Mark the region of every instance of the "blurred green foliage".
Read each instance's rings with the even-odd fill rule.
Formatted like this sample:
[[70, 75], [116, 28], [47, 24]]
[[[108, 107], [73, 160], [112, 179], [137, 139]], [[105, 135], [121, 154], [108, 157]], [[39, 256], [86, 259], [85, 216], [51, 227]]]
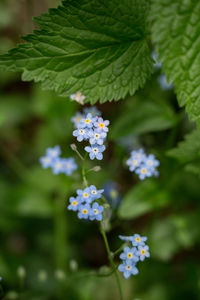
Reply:
[[[43, 155], [47, 147], [60, 144], [65, 157], [76, 155], [69, 146], [74, 140], [72, 136], [73, 127], [70, 119], [80, 107], [66, 99], [57, 97], [54, 93], [42, 91], [40, 85], [21, 82], [19, 75], [2, 72], [0, 76], [0, 162], [1, 166], [0, 185], [0, 273], [2, 277], [3, 299], [49, 300], [53, 299], [86, 300], [118, 300], [118, 294], [113, 277], [103, 277], [91, 276], [91, 271], [108, 264], [103, 243], [96, 224], [78, 220], [74, 214], [67, 211], [67, 200], [82, 184], [79, 172], [75, 172], [71, 177], [53, 175], [50, 170], [43, 170], [39, 163], [39, 157]], [[121, 278], [125, 300], [175, 300], [179, 299], [200, 300], [200, 273], [199, 269], [200, 233], [200, 207], [199, 137], [199, 131], [191, 132], [195, 125], [188, 122], [184, 112], [177, 107], [175, 93], [161, 90], [157, 80], [161, 71], [157, 70], [143, 90], [121, 102], [113, 104], [109, 103], [99, 106], [105, 118], [111, 121], [108, 146], [103, 160], [99, 163], [102, 168], [101, 172], [88, 174], [88, 180], [99, 187], [110, 180], [117, 182], [123, 197], [119, 209], [113, 214], [108, 235], [112, 250], [117, 249], [120, 244], [118, 234], [132, 234], [136, 232], [147, 235], [152, 258], [139, 265], [140, 275], [128, 280]], [[125, 162], [129, 155], [129, 150], [142, 145], [148, 153], [153, 152], [161, 163], [159, 168], [160, 177], [139, 182], [137, 177], [128, 171]], [[12, 1], [2, 1], [0, 5], [0, 52], [7, 50], [18, 40], [18, 33], [14, 30], [17, 19], [11, 8]], [[19, 266], [24, 266], [26, 271], [25, 281], [16, 274]], [[95, 163], [88, 160], [87, 167], [92, 168]], [[186, 145], [194, 138], [196, 146]], [[188, 132], [185, 142], [178, 144]], [[46, 2], [34, 1], [39, 6]], [[79, 158], [75, 157], [77, 162], [80, 166]]]

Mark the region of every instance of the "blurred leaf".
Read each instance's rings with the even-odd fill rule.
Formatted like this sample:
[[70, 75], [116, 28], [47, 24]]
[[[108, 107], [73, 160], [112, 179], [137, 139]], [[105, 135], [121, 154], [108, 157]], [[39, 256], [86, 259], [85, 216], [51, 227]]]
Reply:
[[164, 130], [170, 128], [176, 124], [177, 119], [170, 105], [166, 103], [162, 98], [161, 102], [159, 99], [153, 99], [149, 97], [143, 100], [141, 96], [139, 97], [134, 97], [131, 99], [129, 99], [132, 103], [131, 107], [128, 106], [126, 110], [122, 113], [121, 113], [113, 124], [110, 130], [110, 138], [114, 139], [125, 136], [132, 133], [137, 134], [141, 134], [154, 131], [159, 131]]
[[151, 179], [146, 179], [145, 181], [141, 181], [128, 192], [123, 199], [119, 208], [118, 214], [120, 218], [125, 219], [133, 219], [138, 217], [142, 215], [155, 209], [161, 208], [165, 206], [166, 206], [169, 201], [169, 196], [167, 192], [160, 187], [158, 181]]
[[195, 174], [200, 174], [200, 130], [196, 129], [190, 133], [185, 136], [185, 140], [179, 143], [177, 147], [168, 151], [167, 155], [176, 159], [180, 162], [184, 164], [185, 164], [185, 170], [191, 172]]

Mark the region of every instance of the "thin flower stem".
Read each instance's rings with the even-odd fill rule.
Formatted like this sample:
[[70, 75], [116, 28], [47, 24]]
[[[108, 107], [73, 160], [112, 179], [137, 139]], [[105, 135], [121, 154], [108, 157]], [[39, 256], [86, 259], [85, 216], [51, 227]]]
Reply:
[[127, 244], [125, 243], [121, 245], [116, 251], [112, 253], [112, 257], [114, 257], [122, 251]]
[[121, 286], [119, 277], [117, 272], [116, 267], [114, 263], [113, 258], [108, 242], [106, 234], [104, 229], [103, 226], [102, 221], [100, 224], [100, 231], [102, 235], [104, 241], [108, 256], [110, 264], [114, 273], [115, 277], [119, 292], [120, 298], [120, 300], [123, 300], [123, 298]]
[[86, 176], [85, 164], [88, 153], [86, 153], [83, 159], [82, 170], [82, 174], [83, 182], [86, 187], [88, 187], [88, 184]]

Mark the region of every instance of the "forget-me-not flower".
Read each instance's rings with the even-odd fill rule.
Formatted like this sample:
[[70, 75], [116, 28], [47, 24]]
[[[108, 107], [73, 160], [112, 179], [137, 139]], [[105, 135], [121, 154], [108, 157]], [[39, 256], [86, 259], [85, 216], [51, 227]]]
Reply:
[[82, 204], [79, 206], [78, 213], [78, 218], [81, 219], [88, 219], [91, 212], [91, 208], [89, 204]]
[[123, 263], [119, 265], [118, 270], [121, 272], [123, 272], [123, 274], [126, 279], [130, 277], [131, 275], [135, 275], [138, 274], [138, 270], [135, 265], [136, 264], [127, 261], [123, 261]]
[[53, 161], [55, 162], [52, 164], [52, 170], [55, 175], [62, 173], [63, 173], [63, 163], [62, 158], [57, 158]]
[[135, 247], [130, 248], [128, 247], [124, 247], [124, 251], [120, 254], [120, 258], [123, 260], [132, 261], [136, 263], [139, 259], [136, 254], [136, 250], [137, 251]]
[[136, 251], [136, 255], [138, 256], [141, 261], [145, 261], [143, 260], [147, 257], [148, 259], [150, 256], [149, 249], [150, 248], [146, 245], [142, 246], [138, 246], [138, 250]]
[[87, 140], [88, 138], [88, 129], [86, 128], [79, 128], [73, 131], [73, 136], [77, 137], [77, 140], [80, 142], [84, 140]]
[[96, 202], [95, 201], [92, 205], [90, 212], [90, 220], [94, 221], [93, 220], [101, 221], [103, 218], [102, 214], [104, 210], [104, 207], [100, 205]]
[[68, 209], [70, 210], [77, 211], [81, 203], [81, 199], [78, 195], [78, 197], [74, 198], [76, 197], [71, 197], [69, 198], [70, 204], [68, 205]]
[[46, 153], [46, 155], [52, 158], [56, 158], [59, 157], [60, 153], [61, 155], [61, 151], [60, 146], [56, 145], [56, 146], [51, 148], [47, 148]]
[[64, 158], [62, 159], [63, 169], [63, 173], [64, 173], [68, 176], [70, 175], [78, 168], [73, 157], [69, 158]]
[[101, 112], [98, 110], [96, 106], [91, 106], [93, 107], [85, 107], [83, 110], [84, 114], [86, 115], [90, 113], [93, 117], [97, 116], [101, 116]]
[[77, 191], [77, 195], [81, 197], [83, 201], [88, 202], [86, 203], [91, 203], [93, 200], [91, 193], [90, 187], [85, 188], [84, 190], [78, 189]]
[[79, 126], [81, 119], [85, 116], [79, 112], [77, 112], [71, 119], [72, 123], [73, 123], [75, 128], [79, 128], [77, 127]]
[[103, 120], [103, 118], [99, 117], [101, 118], [98, 118], [94, 124], [94, 126], [98, 129], [96, 130], [101, 131], [108, 132], [109, 131], [108, 126], [110, 122], [107, 120]]
[[100, 145], [94, 144], [95, 145], [87, 146], [85, 147], [85, 151], [89, 153], [89, 156], [92, 161], [95, 157], [98, 160], [102, 160], [103, 156], [102, 152], [105, 150], [105, 146], [104, 145]]
[[88, 188], [90, 189], [90, 193], [92, 200], [98, 199], [101, 198], [102, 194], [104, 191], [103, 189], [97, 190], [97, 188], [93, 185], [92, 185]]
[[95, 144], [102, 145], [107, 135], [105, 132], [100, 132], [96, 130], [90, 130], [89, 132], [88, 130], [89, 141], [91, 145]]
[[144, 246], [146, 241], [147, 241], [147, 237], [143, 237], [138, 234], [134, 234], [131, 239], [133, 247], [134, 246]]
[[95, 123], [96, 118], [93, 117], [91, 113], [87, 114], [84, 118], [81, 119], [79, 126], [79, 128], [86, 128], [91, 129], [94, 125], [94, 121]]

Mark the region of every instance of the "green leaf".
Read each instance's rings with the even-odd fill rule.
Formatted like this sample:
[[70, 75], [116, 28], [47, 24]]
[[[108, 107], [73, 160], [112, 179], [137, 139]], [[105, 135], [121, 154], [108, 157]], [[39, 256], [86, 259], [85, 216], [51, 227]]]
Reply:
[[188, 163], [200, 158], [200, 130], [196, 129], [198, 130], [195, 130], [185, 136], [185, 140], [179, 143], [177, 148], [172, 149], [167, 152], [168, 156], [170, 156], [177, 159], [178, 160], [183, 163]]
[[187, 0], [183, 1], [177, 0], [153, 0], [153, 2], [150, 17], [153, 23], [152, 28], [152, 39], [155, 45], [160, 60], [163, 65], [163, 68], [169, 82], [173, 82], [180, 107], [186, 105], [186, 110], [188, 113], [191, 120], [196, 120], [200, 119], [200, 24], [199, 20], [200, 12], [200, 0]]
[[125, 110], [116, 120], [112, 125], [110, 132], [110, 138], [114, 139], [125, 136], [132, 133], [137, 134], [141, 134], [154, 131], [159, 131], [171, 128], [173, 126], [176, 124], [177, 119], [172, 109], [169, 104], [161, 99], [152, 99], [151, 96], [144, 98], [135, 96], [134, 98], [130, 99], [131, 108], [129, 104]]
[[146, 180], [139, 183], [130, 190], [124, 198], [121, 205], [120, 206], [118, 212], [120, 218], [125, 219], [131, 219], [136, 218], [146, 213], [152, 211], [155, 207], [155, 209], [160, 208], [164, 206], [168, 203], [169, 199], [169, 197], [165, 190], [162, 189], [157, 181], [152, 179], [146, 179]]
[[50, 9], [48, 13], [35, 18], [35, 22], [40, 26], [40, 31], [34, 31], [34, 33], [23, 38], [29, 43], [19, 45], [16, 49], [11, 50], [7, 54], [0, 56], [0, 66], [8, 70], [23, 72], [22, 79], [26, 81], [34, 80], [42, 83], [43, 88], [54, 90], [63, 96], [69, 95], [80, 90], [86, 97], [86, 102], [94, 103], [99, 99], [101, 103], [113, 99], [117, 100], [126, 96], [127, 93], [133, 94], [138, 88], [143, 86], [146, 80], [153, 71], [153, 62], [150, 51], [146, 39], [148, 23], [147, 16], [149, 9], [149, 2], [145, 0], [115, 0], [111, 1], [101, 0], [69, 0], [64, 2], [56, 9]]
[[191, 133], [185, 136], [185, 140], [179, 143], [177, 148], [172, 149], [167, 152], [167, 155], [176, 159], [181, 163], [184, 164], [184, 169], [189, 172], [191, 172], [197, 175], [200, 175], [200, 130], [198, 129], [196, 130], [195, 130]]

